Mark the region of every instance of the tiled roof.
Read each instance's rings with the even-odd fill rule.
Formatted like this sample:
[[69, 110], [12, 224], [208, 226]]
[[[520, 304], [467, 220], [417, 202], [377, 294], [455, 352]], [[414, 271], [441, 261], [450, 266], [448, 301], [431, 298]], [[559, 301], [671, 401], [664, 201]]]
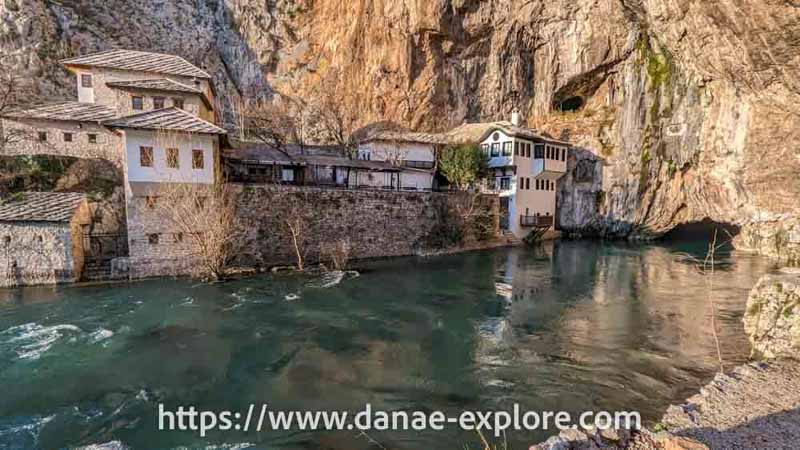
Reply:
[[167, 74], [210, 79], [210, 75], [206, 72], [192, 64], [180, 56], [130, 50], [111, 50], [63, 60], [62, 64], [69, 66], [83, 66], [111, 68], [125, 70]]
[[382, 130], [371, 133], [364, 139], [360, 142], [384, 141], [384, 142], [417, 143], [439, 145], [443, 145], [448, 143], [446, 136], [440, 134], [405, 131]]
[[146, 112], [104, 122], [104, 125], [114, 128], [126, 128], [175, 131], [192, 133], [213, 134], [226, 134], [227, 132], [223, 129], [190, 113], [175, 107], [168, 108]]
[[295, 165], [300, 164], [293, 160], [289, 154], [269, 146], [261, 144], [237, 148], [227, 149], [223, 152], [226, 159], [235, 160], [253, 164], [280, 165]]
[[166, 78], [162, 78], [160, 79], [132, 80], [130, 81], [116, 81], [108, 82], [107, 86], [112, 87], [148, 90], [183, 92], [197, 94], [203, 94], [200, 89]]
[[94, 121], [98, 122], [114, 118], [116, 114], [115, 110], [106, 106], [91, 103], [69, 102], [57, 103], [33, 106], [9, 111], [3, 115], [4, 117], [15, 118], [35, 119], [69, 121]]
[[311, 165], [343, 167], [375, 171], [400, 171], [404, 169], [383, 161], [370, 161], [347, 158], [337, 146], [311, 145], [301, 148], [297, 145], [288, 145], [282, 151], [263, 144], [255, 144], [247, 145], [240, 143], [241, 147], [225, 150], [225, 158], [252, 164], [281, 165], [291, 165], [300, 166]]
[[452, 130], [446, 134], [447, 139], [452, 143], [481, 142], [488, 138], [490, 134], [496, 131], [501, 131], [506, 134], [513, 137], [519, 137], [525, 139], [545, 141], [558, 144], [571, 145], [567, 142], [558, 140], [539, 133], [532, 129], [514, 125], [508, 121], [498, 121], [500, 122], [477, 123], [472, 123], [464, 124]]
[[0, 200], [0, 221], [63, 222], [71, 221], [75, 211], [86, 198], [84, 194], [76, 193], [32, 192], [25, 192]]

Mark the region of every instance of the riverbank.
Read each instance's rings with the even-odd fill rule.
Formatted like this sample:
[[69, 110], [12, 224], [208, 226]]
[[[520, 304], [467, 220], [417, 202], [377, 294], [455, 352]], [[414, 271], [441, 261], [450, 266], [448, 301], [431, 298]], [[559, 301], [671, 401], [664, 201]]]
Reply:
[[684, 404], [669, 406], [660, 423], [653, 427], [659, 431], [599, 433], [570, 431], [564, 432], [542, 444], [531, 447], [531, 450], [556, 450], [606, 448], [611, 449], [644, 450], [750, 449], [754, 448], [785, 449], [796, 448], [800, 438], [800, 359], [800, 312], [797, 307], [800, 302], [800, 272], [795, 269], [783, 269], [779, 273], [766, 275], [758, 282], [749, 295], [744, 323], [755, 357], [769, 359], [739, 366], [729, 373], [720, 373], [696, 395], [691, 397]]
[[772, 362], [748, 364], [737, 368], [730, 374], [721, 374], [683, 405], [669, 407], [662, 421], [667, 430], [674, 435], [692, 438], [707, 445], [712, 449], [795, 448], [800, 440], [800, 362], [793, 359], [780, 359]]

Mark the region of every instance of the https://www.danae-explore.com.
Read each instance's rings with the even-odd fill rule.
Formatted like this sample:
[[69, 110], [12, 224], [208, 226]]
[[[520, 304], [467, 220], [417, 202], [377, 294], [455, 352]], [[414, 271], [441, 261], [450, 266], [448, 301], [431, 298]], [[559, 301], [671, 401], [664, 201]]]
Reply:
[[287, 431], [440, 431], [448, 427], [457, 427], [466, 431], [479, 431], [493, 434], [498, 437], [509, 431], [562, 430], [581, 428], [638, 430], [642, 426], [639, 412], [628, 412], [588, 411], [575, 415], [565, 411], [526, 411], [516, 404], [508, 411], [464, 411], [453, 416], [440, 411], [375, 411], [369, 403], [358, 412], [340, 411], [289, 411], [271, 410], [268, 405], [250, 405], [241, 411], [216, 411], [202, 410], [192, 406], [179, 406], [173, 410], [167, 410], [163, 404], [158, 405], [158, 429], [172, 431], [178, 430], [198, 433], [202, 437], [213, 431], [259, 432], [268, 430]]

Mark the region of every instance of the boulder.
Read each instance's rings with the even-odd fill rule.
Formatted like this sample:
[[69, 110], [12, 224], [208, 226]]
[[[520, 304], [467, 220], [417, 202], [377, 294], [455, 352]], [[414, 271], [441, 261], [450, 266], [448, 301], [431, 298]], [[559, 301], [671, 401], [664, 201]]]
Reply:
[[753, 356], [764, 358], [793, 357], [800, 355], [800, 273], [791, 269], [786, 269], [780, 273], [764, 276], [758, 283], [750, 294], [744, 319], [745, 328], [753, 348]]

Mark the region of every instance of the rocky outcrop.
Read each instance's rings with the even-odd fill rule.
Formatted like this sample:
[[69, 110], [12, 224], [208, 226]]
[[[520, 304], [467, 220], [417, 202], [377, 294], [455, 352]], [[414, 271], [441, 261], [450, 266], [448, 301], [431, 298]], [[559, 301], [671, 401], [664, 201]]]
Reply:
[[791, 359], [766, 363], [756, 363], [738, 367], [729, 375], [721, 374], [683, 405], [670, 407], [662, 420], [662, 425], [671, 433], [700, 441], [715, 449], [795, 448], [800, 436], [800, 365]]
[[780, 274], [764, 276], [750, 294], [744, 319], [745, 329], [750, 339], [753, 349], [753, 353], [757, 356], [766, 358], [787, 357], [797, 357], [800, 353], [800, 270], [793, 270], [789, 269]]
[[775, 224], [798, 219], [800, 155], [795, 144], [800, 136], [800, 7], [784, 0], [725, 0], [713, 3], [684, 0], [433, 0], [429, 1], [339, 0], [179, 0], [155, 3], [143, 0], [72, 1], [64, 2], [0, 0], [0, 49], [19, 71], [41, 81], [41, 91], [67, 93], [73, 86], [54, 62], [63, 57], [116, 46], [180, 53], [211, 70], [219, 91], [229, 100], [268, 95], [275, 90], [306, 98], [322, 83], [358, 112], [364, 123], [387, 119], [421, 130], [440, 130], [468, 120], [506, 119], [518, 107], [531, 124], [554, 136], [569, 139], [586, 151], [575, 156], [570, 170], [601, 174], [594, 182], [561, 183], [562, 211], [560, 221], [565, 231], [619, 237], [656, 237], [680, 224], [709, 220], [742, 226], [747, 234], [741, 245], [769, 253], [774, 242], [756, 236], [772, 236]]

